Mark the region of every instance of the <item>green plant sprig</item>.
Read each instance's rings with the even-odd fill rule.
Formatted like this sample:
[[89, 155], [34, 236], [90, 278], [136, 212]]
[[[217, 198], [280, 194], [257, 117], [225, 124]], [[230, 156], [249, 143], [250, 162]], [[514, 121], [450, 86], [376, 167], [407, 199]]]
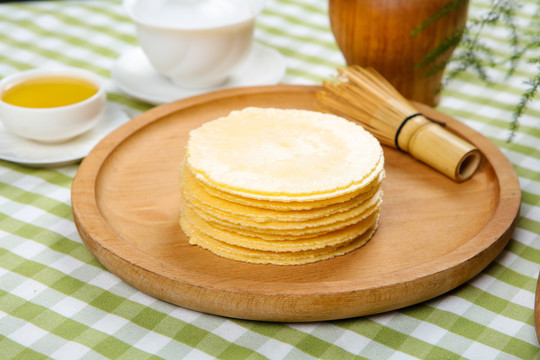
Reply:
[[[493, 84], [493, 80], [489, 77], [487, 69], [501, 66], [505, 68], [507, 78], [513, 75], [522, 60], [537, 65], [535, 73], [525, 82], [526, 88], [520, 96], [518, 103], [514, 106], [510, 128], [510, 134], [507, 139], [511, 142], [519, 128], [519, 121], [530, 103], [540, 91], [540, 58], [527, 59], [529, 52], [540, 48], [540, 5], [537, 9], [537, 13], [533, 15], [535, 30], [521, 29], [516, 25], [516, 14], [521, 5], [516, 0], [492, 0], [490, 6], [486, 12], [477, 16], [469, 18], [465, 29], [459, 29], [450, 37], [433, 50], [425, 55], [424, 59], [415, 69], [426, 69], [425, 74], [427, 76], [449, 65], [444, 77], [442, 87], [446, 86], [461, 73], [470, 72], [489, 85]], [[493, 50], [481, 40], [486, 27], [504, 26], [507, 30], [511, 55], [496, 62]], [[430, 25], [455, 9], [462, 4], [463, 0], [452, 0], [423, 22], [411, 33], [412, 38]], [[459, 36], [461, 40], [454, 54], [447, 63], [435, 63], [438, 56], [456, 44], [455, 39]]]
[[510, 131], [510, 134], [507, 139], [508, 143], [512, 141], [519, 127], [519, 120], [523, 114], [529, 103], [535, 96], [538, 92], [540, 85], [540, 57], [529, 60], [529, 63], [536, 64], [536, 75], [532, 78], [525, 82], [528, 86], [525, 92], [521, 95], [519, 102], [516, 106], [512, 115], [512, 119]]
[[463, 5], [468, 0], [453, 0], [448, 3], [438, 10], [432, 15], [426, 19], [418, 26], [411, 32], [410, 36], [415, 37], [423, 31], [429, 26], [458, 8]]

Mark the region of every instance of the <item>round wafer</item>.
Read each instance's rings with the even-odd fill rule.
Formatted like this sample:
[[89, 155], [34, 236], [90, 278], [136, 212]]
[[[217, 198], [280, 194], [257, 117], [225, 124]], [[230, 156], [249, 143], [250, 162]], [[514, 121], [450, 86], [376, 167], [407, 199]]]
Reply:
[[243, 203], [239, 203], [221, 198], [211, 194], [195, 180], [194, 176], [188, 170], [184, 168], [181, 182], [183, 194], [188, 201], [198, 208], [206, 208], [208, 212], [217, 216], [224, 216], [233, 215], [236, 217], [258, 222], [281, 221], [302, 221], [315, 219], [334, 214], [348, 211], [364, 202], [374, 195], [380, 188], [380, 182], [373, 184], [363, 192], [347, 200], [334, 203], [329, 203], [325, 206], [318, 206], [314, 208], [305, 209], [287, 208], [284, 203], [279, 209], [273, 208], [272, 209], [250, 205], [248, 199]]
[[326, 199], [354, 192], [364, 187], [378, 176], [384, 165], [382, 149], [375, 137], [358, 125], [337, 116], [304, 110], [246, 108], [210, 122], [190, 132], [186, 155], [187, 165], [200, 181], [221, 191], [249, 198], [269, 200], [298, 201]]
[[335, 246], [347, 242], [364, 233], [370, 228], [374, 226], [377, 221], [379, 216], [379, 212], [375, 212], [364, 219], [358, 222], [340, 229], [313, 237], [297, 239], [291, 236], [283, 238], [278, 241], [272, 240], [265, 240], [258, 237], [243, 235], [234, 231], [230, 231], [218, 228], [200, 218], [190, 208], [183, 208], [184, 217], [183, 221], [189, 222], [202, 233], [213, 238], [229, 244], [257, 250], [280, 252], [290, 252], [312, 250], [323, 248], [327, 246]]
[[210, 122], [191, 132], [181, 172], [182, 204], [180, 224], [192, 243], [226, 258], [254, 263], [288, 265], [314, 262], [350, 252], [366, 243], [376, 231], [382, 202], [381, 183], [385, 175], [383, 151], [377, 140], [360, 126], [336, 116], [303, 110], [291, 110], [248, 108]]
[[330, 246], [320, 249], [292, 252], [281, 252], [257, 250], [229, 244], [215, 239], [201, 232], [189, 222], [181, 224], [190, 238], [190, 243], [196, 245], [200, 246], [212, 252], [217, 255], [230, 259], [259, 264], [292, 265], [306, 264], [328, 259], [348, 253], [366, 244], [372, 236], [377, 228], [377, 223], [361, 235], [356, 237], [352, 240], [337, 246]]

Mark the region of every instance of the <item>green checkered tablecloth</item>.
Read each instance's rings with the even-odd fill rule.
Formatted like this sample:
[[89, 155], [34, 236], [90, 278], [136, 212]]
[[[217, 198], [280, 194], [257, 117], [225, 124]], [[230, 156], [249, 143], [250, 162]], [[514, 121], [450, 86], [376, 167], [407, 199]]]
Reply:
[[[520, 179], [523, 201], [517, 228], [507, 247], [483, 272], [455, 290], [419, 305], [378, 315], [335, 321], [308, 323], [267, 323], [231, 319], [200, 313], [162, 302], [136, 290], [103, 268], [83, 244], [73, 222], [70, 204], [70, 187], [78, 165], [53, 168], [34, 168], [0, 160], [0, 359], [159, 359], [263, 359], [343, 359], [354, 358], [387, 359], [540, 359], [540, 348], [535, 334], [533, 310], [536, 282], [540, 267], [540, 98], [532, 99], [512, 143], [507, 141], [513, 108], [526, 88], [525, 80], [538, 72], [535, 65], [521, 59], [512, 78], [507, 78], [502, 64], [489, 71], [495, 83], [488, 86], [472, 74], [463, 74], [446, 86], [439, 109], [461, 120], [493, 141], [512, 162]], [[85, 68], [109, 79], [112, 66], [121, 54], [137, 45], [133, 25], [126, 17], [118, 0], [4, 3], [0, 5], [0, 77], [23, 70], [50, 64], [60, 64]], [[344, 62], [330, 31], [325, 0], [270, 0], [259, 18], [255, 34], [257, 42], [278, 50], [285, 57], [287, 69], [282, 84], [318, 84]], [[516, 24], [538, 41], [540, 4], [537, 0], [521, 0]], [[503, 25], [485, 28], [483, 39], [493, 47], [495, 61], [505, 58], [511, 50]], [[152, 107], [123, 94], [109, 81], [109, 99], [132, 117]], [[491, 2], [487, 0], [473, 0], [470, 15], [485, 11]], [[538, 44], [527, 56], [540, 56]]]

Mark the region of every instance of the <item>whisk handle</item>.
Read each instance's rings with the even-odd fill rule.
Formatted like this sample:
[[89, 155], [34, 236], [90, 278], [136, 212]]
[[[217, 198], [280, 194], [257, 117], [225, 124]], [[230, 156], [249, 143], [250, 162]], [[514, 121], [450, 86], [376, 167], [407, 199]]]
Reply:
[[409, 121], [403, 127], [398, 138], [399, 148], [421, 161], [454, 180], [459, 182], [467, 180], [475, 173], [479, 166], [482, 158], [481, 154], [477, 148], [465, 140], [455, 135], [439, 125], [428, 120], [422, 116], [418, 116]]

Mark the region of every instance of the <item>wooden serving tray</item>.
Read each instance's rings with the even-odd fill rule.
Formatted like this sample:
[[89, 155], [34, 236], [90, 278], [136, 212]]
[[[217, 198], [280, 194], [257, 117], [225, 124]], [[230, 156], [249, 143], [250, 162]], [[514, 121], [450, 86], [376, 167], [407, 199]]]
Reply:
[[225, 259], [192, 245], [179, 227], [179, 170], [189, 131], [210, 120], [248, 106], [309, 109], [316, 110], [315, 93], [320, 87], [283, 85], [224, 90], [159, 106], [135, 118], [105, 138], [83, 161], [72, 185], [72, 201], [75, 223], [85, 244], [102, 264], [129, 284], [152, 296], [191, 309], [229, 317], [274, 321], [308, 321], [337, 319], [378, 313], [419, 303], [449, 291], [469, 280], [487, 266], [505, 247], [514, 229], [520, 206], [520, 186], [512, 166], [498, 148], [483, 136], [457, 121], [426, 106], [417, 105], [427, 116], [446, 122], [448, 127], [478, 146], [485, 157], [485, 163], [471, 180], [458, 184], [408, 156], [390, 148], [385, 148], [387, 178], [383, 182], [384, 197], [380, 226], [375, 236], [363, 247], [349, 254], [313, 264], [294, 266], [256, 265]]

